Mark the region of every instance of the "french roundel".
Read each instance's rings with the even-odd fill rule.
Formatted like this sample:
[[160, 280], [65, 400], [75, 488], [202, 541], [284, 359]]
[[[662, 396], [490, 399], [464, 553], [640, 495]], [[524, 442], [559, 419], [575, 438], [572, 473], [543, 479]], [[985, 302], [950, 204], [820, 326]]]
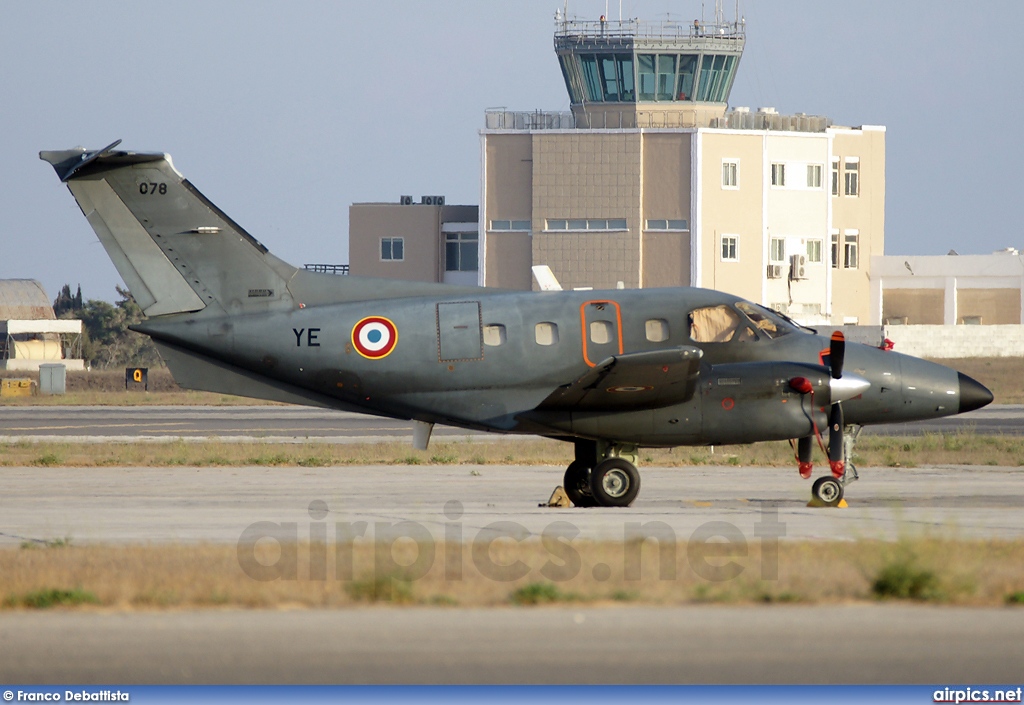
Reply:
[[370, 316], [360, 320], [352, 329], [352, 344], [356, 351], [365, 358], [372, 359], [381, 359], [391, 353], [397, 344], [398, 336], [397, 328], [391, 320], [378, 316]]

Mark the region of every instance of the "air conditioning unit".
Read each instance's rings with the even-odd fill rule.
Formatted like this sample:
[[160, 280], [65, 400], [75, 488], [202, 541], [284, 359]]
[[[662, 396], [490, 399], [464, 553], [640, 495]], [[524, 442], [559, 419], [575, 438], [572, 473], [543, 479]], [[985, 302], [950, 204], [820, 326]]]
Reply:
[[410, 195], [401, 195], [400, 198], [400, 205], [412, 205], [413, 201], [413, 197]]
[[772, 279], [779, 279], [783, 277], [783, 265], [777, 264], [769, 264], [767, 267], [767, 278]]
[[795, 254], [790, 257], [790, 280], [801, 280], [806, 279], [806, 256], [801, 254]]
[[424, 205], [445, 206], [445, 196], [438, 195], [430, 196], [426, 195], [421, 197], [421, 204]]

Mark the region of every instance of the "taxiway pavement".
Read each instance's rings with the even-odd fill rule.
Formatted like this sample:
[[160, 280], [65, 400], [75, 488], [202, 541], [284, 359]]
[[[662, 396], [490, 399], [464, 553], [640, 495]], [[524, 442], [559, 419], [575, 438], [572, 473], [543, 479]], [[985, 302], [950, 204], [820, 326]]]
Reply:
[[315, 467], [105, 468], [12, 467], [0, 469], [0, 546], [70, 537], [76, 542], [237, 542], [248, 527], [257, 522], [298, 522], [300, 540], [307, 536], [312, 521], [341, 522], [367, 521], [369, 539], [378, 526], [407, 521], [418, 523], [439, 539], [454, 521], [465, 541], [489, 538], [500, 521], [518, 538], [575, 534], [584, 539], [625, 540], [642, 531], [684, 541], [712, 520], [731, 523], [750, 541], [767, 529], [787, 539], [891, 539], [920, 532], [964, 538], [1024, 538], [1024, 469], [997, 467], [860, 468], [861, 480], [847, 487], [848, 509], [808, 509], [810, 481], [801, 480], [793, 468], [721, 467], [643, 468], [641, 494], [630, 509], [557, 509], [538, 506], [563, 479], [561, 467], [445, 465]]
[[8, 683], [86, 684], [289, 683], [596, 683], [739, 683], [818, 684], [907, 683], [1020, 685], [1024, 658], [1024, 609], [874, 605], [776, 606], [739, 607], [515, 608], [480, 609], [432, 608], [271, 611], [217, 611], [154, 613], [20, 613], [0, 615], [0, 681]]

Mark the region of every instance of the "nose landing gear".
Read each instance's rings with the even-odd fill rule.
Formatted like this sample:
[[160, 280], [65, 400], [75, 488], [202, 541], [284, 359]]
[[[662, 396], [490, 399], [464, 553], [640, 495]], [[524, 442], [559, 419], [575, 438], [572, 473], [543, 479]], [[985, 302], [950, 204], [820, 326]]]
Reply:
[[810, 506], [828, 506], [832, 507], [847, 506], [844, 501], [844, 491], [846, 485], [860, 478], [852, 461], [854, 442], [863, 428], [858, 425], [848, 425], [843, 436], [843, 459], [842, 463], [843, 473], [837, 477], [832, 475], [819, 477], [812, 485]]

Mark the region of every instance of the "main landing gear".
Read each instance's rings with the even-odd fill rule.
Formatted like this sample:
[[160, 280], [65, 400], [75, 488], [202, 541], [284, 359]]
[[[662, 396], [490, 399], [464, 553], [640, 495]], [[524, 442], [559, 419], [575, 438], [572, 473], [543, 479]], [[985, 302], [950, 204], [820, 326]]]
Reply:
[[593, 441], [575, 441], [576, 458], [566, 469], [563, 486], [570, 500], [578, 507], [628, 507], [635, 500], [640, 488], [640, 476], [635, 464], [637, 446]]

